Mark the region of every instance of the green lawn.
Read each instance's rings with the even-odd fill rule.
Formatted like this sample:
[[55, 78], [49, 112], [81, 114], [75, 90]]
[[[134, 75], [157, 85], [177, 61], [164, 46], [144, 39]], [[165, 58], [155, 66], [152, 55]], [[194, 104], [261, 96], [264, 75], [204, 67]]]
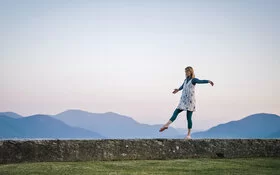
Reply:
[[205, 174], [209, 175], [211, 174], [215, 175], [220, 174], [250, 174], [254, 175], [259, 174], [280, 175], [280, 158], [265, 158], [219, 159], [212, 159], [200, 158], [201, 159], [154, 160], [139, 160], [117, 161], [102, 161], [80, 162], [53, 162], [31, 163], [24, 163], [14, 164], [0, 165], [0, 175], [7, 175], [14, 174], [27, 175], [44, 174], [49, 175], [84, 174], [107, 174], [114, 175], [129, 174], [133, 175], [154, 174], [170, 174], [175, 175], [188, 174]]

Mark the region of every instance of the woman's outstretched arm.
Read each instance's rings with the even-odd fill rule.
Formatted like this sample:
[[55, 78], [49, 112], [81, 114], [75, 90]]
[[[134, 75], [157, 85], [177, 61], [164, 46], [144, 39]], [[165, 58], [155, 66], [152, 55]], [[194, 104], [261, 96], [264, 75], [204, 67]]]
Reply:
[[210, 80], [199, 80], [198, 78], [194, 78], [192, 81], [192, 84], [195, 85], [196, 83], [199, 84], [203, 84], [210, 83], [213, 87], [214, 83]]
[[177, 89], [173, 89], [175, 90], [171, 93], [175, 94], [179, 91], [183, 89], [184, 84], [185, 80], [182, 85]]
[[179, 88], [178, 90], [182, 90], [184, 85], [184, 81], [183, 83]]

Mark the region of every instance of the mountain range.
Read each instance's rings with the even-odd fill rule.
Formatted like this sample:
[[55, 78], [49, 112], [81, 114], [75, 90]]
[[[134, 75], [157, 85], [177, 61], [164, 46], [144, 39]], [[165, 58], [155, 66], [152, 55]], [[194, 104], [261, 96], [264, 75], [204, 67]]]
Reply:
[[163, 124], [157, 125], [153, 125], [143, 124], [136, 121], [130, 117], [111, 112], [103, 113], [92, 113], [80, 110], [68, 110], [53, 116], [52, 117], [60, 120], [71, 126], [84, 128], [88, 130], [97, 132], [109, 138], [117, 138], [121, 139], [136, 138], [154, 138], [156, 137], [169, 138], [179, 134], [177, 130], [171, 127], [165, 132], [161, 133], [160, 134], [159, 129]]
[[[131, 117], [112, 112], [100, 113], [93, 113], [85, 111], [73, 109], [70, 109], [55, 115], [47, 115], [39, 114], [25, 117], [13, 112], [0, 112], [0, 139], [9, 139], [14, 138], [18, 139], [25, 138], [33, 139], [37, 138], [56, 139], [122, 139], [145, 138], [185, 138], [184, 131], [183, 129], [170, 127], [160, 134], [159, 129], [163, 124], [151, 125], [140, 123], [131, 118]], [[192, 138], [280, 138], [280, 116], [275, 114], [261, 113], [246, 116], [242, 120], [233, 121], [215, 126], [205, 131], [193, 132]]]
[[86, 129], [76, 127], [72, 127], [59, 120], [58, 120], [46, 115], [35, 115], [27, 117], [14, 118], [1, 114], [0, 115], [0, 139], [17, 138], [23, 138], [32, 139], [36, 138], [53, 139], [69, 139], [82, 138], [86, 139], [92, 138], [96, 139], [101, 138], [105, 138], [105, 137], [95, 132], [86, 130]]
[[259, 114], [254, 114], [246, 117], [240, 120], [234, 121], [229, 122], [224, 124], [220, 124], [207, 130], [208, 131], [197, 132], [193, 134], [194, 139], [195, 138], [280, 138], [280, 117], [277, 115], [273, 114], [261, 113], [257, 113]]

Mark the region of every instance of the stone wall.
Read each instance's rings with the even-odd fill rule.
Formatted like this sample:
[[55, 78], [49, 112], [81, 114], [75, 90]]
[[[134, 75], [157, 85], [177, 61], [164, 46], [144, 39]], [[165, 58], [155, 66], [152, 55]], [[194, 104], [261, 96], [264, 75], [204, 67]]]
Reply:
[[104, 140], [32, 140], [20, 141], [10, 140], [0, 141], [0, 163], [3, 164], [7, 163], [30, 162], [55, 161], [81, 161], [104, 160], [125, 160], [148, 159], [174, 159], [197, 158], [207, 157], [208, 158], [229, 158], [252, 157], [280, 157], [280, 139], [195, 139], [191, 140], [175, 139], [130, 139], [126, 140], [112, 139], [106, 139]]

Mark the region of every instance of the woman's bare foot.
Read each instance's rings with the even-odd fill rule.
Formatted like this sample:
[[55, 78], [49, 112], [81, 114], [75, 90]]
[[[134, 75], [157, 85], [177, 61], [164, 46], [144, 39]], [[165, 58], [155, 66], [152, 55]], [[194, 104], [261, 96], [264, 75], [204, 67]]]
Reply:
[[168, 129], [168, 126], [162, 126], [164, 127], [160, 128], [159, 132], [161, 132], [165, 130], [166, 129]]
[[191, 137], [192, 136], [188, 135], [184, 138], [187, 139], [191, 139]]

